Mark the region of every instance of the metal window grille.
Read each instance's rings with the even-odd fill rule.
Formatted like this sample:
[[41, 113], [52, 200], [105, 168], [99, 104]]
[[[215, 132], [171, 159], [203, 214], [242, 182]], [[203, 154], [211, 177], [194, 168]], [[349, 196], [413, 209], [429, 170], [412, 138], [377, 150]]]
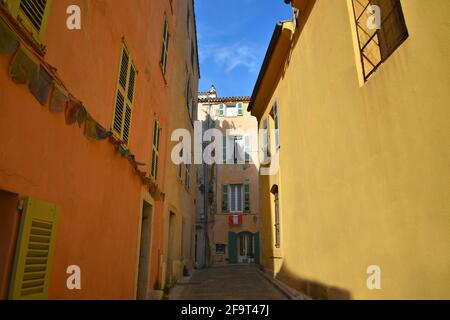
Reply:
[[[362, 67], [365, 81], [367, 81], [370, 77], [379, 67], [408, 37], [408, 33], [401, 5], [400, 0], [352, 0], [358, 38]], [[372, 13], [369, 9], [371, 5], [375, 5], [379, 7], [381, 16], [380, 29], [374, 28], [369, 28], [368, 21], [372, 19]]]

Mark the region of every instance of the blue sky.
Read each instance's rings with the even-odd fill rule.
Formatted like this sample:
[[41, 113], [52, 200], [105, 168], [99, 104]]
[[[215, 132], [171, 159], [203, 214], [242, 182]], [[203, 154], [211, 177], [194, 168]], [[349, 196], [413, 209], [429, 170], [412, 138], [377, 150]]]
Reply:
[[216, 86], [219, 96], [250, 96], [254, 86], [270, 40], [277, 22], [291, 18], [291, 7], [285, 4], [283, 0], [195, 0], [201, 77], [199, 91], [208, 91], [212, 83]]

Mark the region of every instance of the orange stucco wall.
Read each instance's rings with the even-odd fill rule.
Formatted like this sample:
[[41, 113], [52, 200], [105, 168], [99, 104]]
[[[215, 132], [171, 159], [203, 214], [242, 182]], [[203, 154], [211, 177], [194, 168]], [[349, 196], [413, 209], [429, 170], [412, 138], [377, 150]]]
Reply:
[[[71, 298], [89, 299], [94, 298], [131, 299], [135, 297], [139, 233], [142, 202], [141, 192], [142, 184], [126, 159], [119, 156], [108, 142], [93, 142], [84, 137], [77, 125], [69, 126], [64, 123], [64, 114], [53, 114], [39, 104], [25, 86], [15, 84], [7, 74], [10, 55], [0, 55], [0, 188], [23, 196], [29, 196], [58, 204], [62, 210], [57, 231], [56, 245], [49, 297], [58, 299]], [[159, 57], [164, 15], [166, 14], [170, 25], [174, 24], [169, 1], [122, 0], [94, 1], [57, 0], [53, 2], [47, 28], [45, 44], [47, 48], [46, 61], [58, 69], [58, 74], [72, 94], [83, 102], [90, 114], [107, 129], [111, 126], [120, 55], [123, 36], [138, 71], [135, 102], [129, 148], [138, 161], [146, 163], [144, 171], [150, 171], [153, 124], [156, 114], [162, 127], [158, 185], [163, 191], [168, 120], [166, 111], [169, 94], [167, 83], [171, 76], [170, 61], [166, 81], [163, 77], [159, 63]], [[163, 202], [155, 202], [153, 217], [152, 285], [156, 278], [162, 248], [163, 216]], [[77, 3], [82, 9], [82, 30], [69, 31], [66, 27], [66, 7]], [[80, 265], [82, 273], [82, 291], [69, 291], [66, 287], [66, 268], [70, 265]]]

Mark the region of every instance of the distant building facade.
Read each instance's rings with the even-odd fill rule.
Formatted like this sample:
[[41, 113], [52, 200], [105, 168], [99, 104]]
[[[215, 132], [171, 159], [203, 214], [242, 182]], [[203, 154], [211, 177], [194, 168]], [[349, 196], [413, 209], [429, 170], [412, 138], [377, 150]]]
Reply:
[[206, 167], [207, 180], [202, 184], [207, 186], [205, 190], [208, 214], [201, 217], [207, 221], [208, 239], [208, 244], [205, 249], [209, 265], [215, 265], [241, 263], [260, 263], [260, 229], [261, 223], [259, 207], [259, 180], [258, 172], [259, 162], [257, 149], [258, 139], [257, 120], [246, 110], [250, 99], [246, 97], [219, 97], [214, 86], [209, 93], [199, 93], [198, 117], [205, 122], [204, 129], [216, 129], [222, 133], [222, 140], [219, 144], [221, 149], [223, 164], [215, 163]]

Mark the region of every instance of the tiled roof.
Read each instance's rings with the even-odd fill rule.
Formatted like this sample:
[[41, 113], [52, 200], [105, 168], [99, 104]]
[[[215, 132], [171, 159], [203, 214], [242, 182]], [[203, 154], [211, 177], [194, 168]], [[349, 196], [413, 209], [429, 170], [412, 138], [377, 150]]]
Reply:
[[[206, 102], [217, 103], [236, 102], [250, 102], [251, 98], [252, 97], [247, 96], [243, 96], [239, 97], [235, 96], [237, 97], [227, 97], [207, 98], [199, 99], [199, 102]], [[198, 93], [201, 95], [202, 95], [202, 93]]]

